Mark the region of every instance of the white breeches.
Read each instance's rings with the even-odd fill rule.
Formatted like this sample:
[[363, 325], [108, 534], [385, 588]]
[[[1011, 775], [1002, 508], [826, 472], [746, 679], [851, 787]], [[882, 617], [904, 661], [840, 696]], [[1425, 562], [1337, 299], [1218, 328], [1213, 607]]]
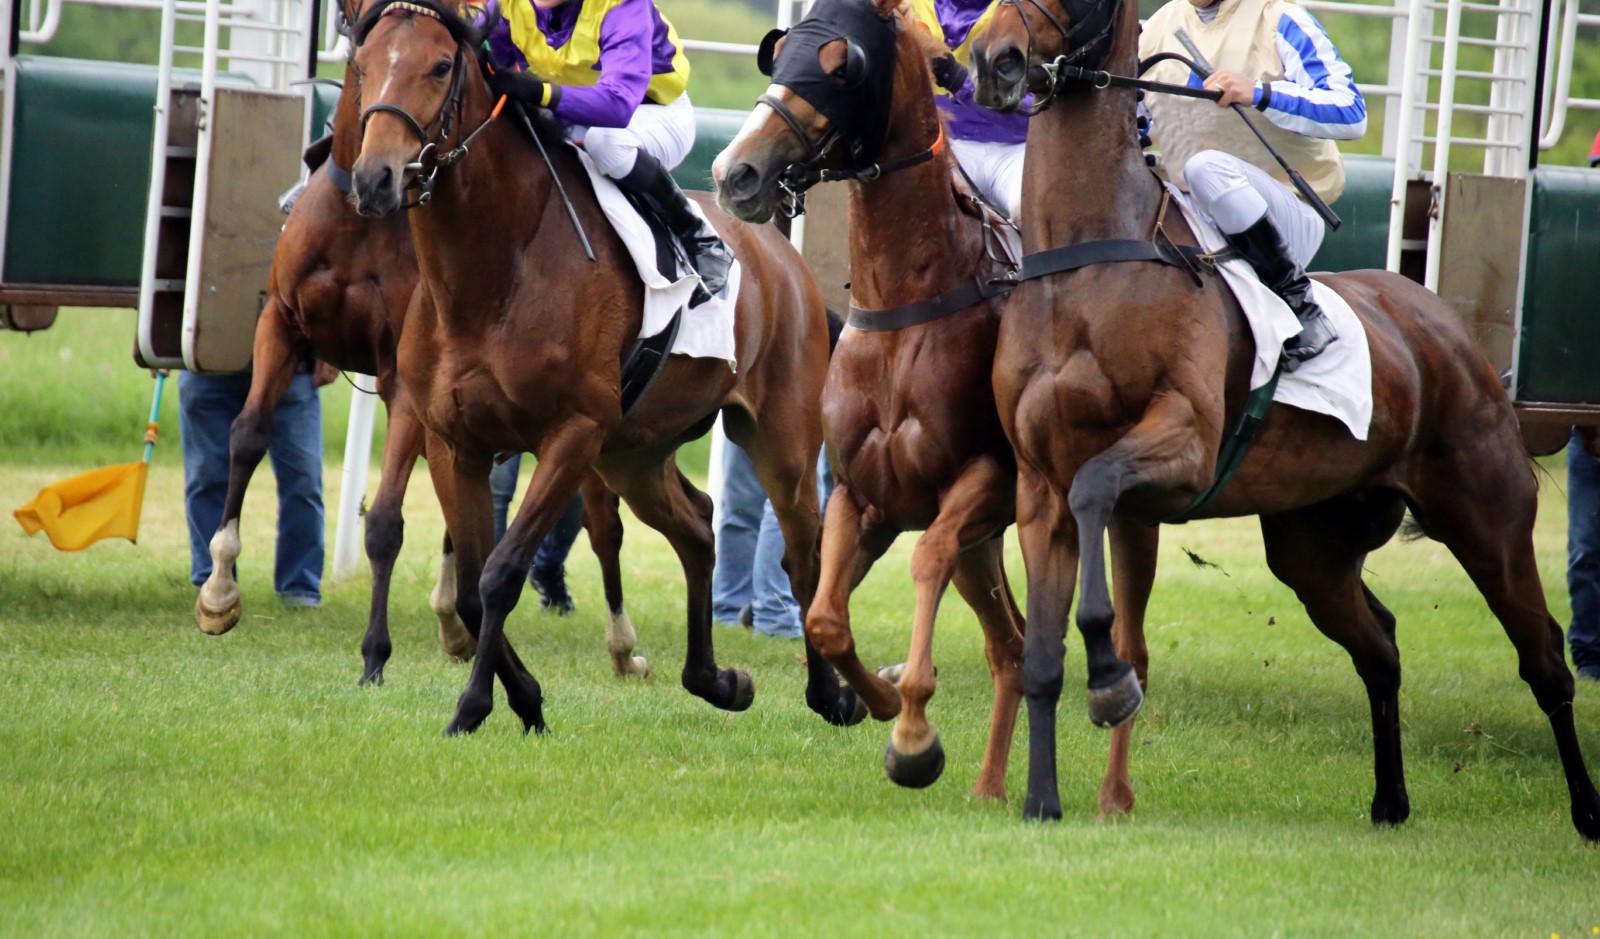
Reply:
[[1022, 182], [1025, 144], [1013, 144], [959, 140], [950, 140], [951, 147], [961, 167], [977, 186], [984, 198], [1005, 210], [1013, 222], [1018, 222], [1022, 204]]
[[683, 161], [691, 151], [696, 135], [695, 113], [686, 92], [667, 105], [641, 104], [625, 128], [571, 128], [570, 136], [583, 141], [586, 152], [605, 176], [615, 179], [625, 176], [633, 169], [637, 154], [641, 150], [656, 158], [664, 167], [671, 169]]
[[1298, 198], [1294, 191], [1259, 168], [1241, 159], [1217, 150], [1204, 150], [1191, 157], [1183, 166], [1191, 194], [1200, 208], [1208, 214], [1226, 235], [1243, 232], [1266, 215], [1282, 236], [1301, 265], [1308, 266], [1326, 234], [1325, 224], [1313, 209]]

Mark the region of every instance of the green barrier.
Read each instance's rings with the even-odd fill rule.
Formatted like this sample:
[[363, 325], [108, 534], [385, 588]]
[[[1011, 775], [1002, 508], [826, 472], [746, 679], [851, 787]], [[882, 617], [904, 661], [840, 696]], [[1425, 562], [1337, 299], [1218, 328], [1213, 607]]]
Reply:
[[1346, 186], [1341, 198], [1332, 206], [1344, 222], [1338, 230], [1327, 234], [1310, 267], [1317, 271], [1341, 271], [1385, 268], [1387, 254], [1387, 245], [1394, 166], [1392, 161], [1382, 157], [1351, 155], [1345, 157]]
[[1562, 403], [1600, 403], [1600, 317], [1593, 306], [1600, 294], [1600, 171], [1552, 166], [1539, 168], [1534, 172], [1523, 312], [1517, 368], [1517, 396], [1520, 401]]
[[[16, 58], [16, 102], [4, 272], [7, 284], [135, 287], [140, 281], [157, 83], [155, 67], [53, 57], [23, 55]], [[199, 83], [199, 72], [179, 69], [174, 83]], [[226, 84], [250, 84], [239, 76], [228, 76]]]
[[747, 112], [712, 108], [696, 108], [697, 126], [695, 142], [690, 153], [672, 172], [679, 185], [688, 190], [711, 190], [711, 167], [716, 157], [738, 133], [747, 116]]

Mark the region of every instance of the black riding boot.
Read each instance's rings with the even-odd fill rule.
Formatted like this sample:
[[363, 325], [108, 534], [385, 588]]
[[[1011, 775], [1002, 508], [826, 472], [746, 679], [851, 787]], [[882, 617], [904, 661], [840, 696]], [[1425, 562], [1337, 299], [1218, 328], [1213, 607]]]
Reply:
[[641, 197], [648, 207], [685, 247], [691, 264], [700, 276], [707, 295], [719, 294], [725, 286], [734, 259], [731, 252], [714, 231], [693, 209], [688, 200], [668, 171], [658, 160], [643, 151], [638, 151], [634, 168], [617, 182], [622, 188]]
[[1319, 354], [1338, 337], [1326, 315], [1311, 296], [1311, 282], [1303, 268], [1295, 261], [1283, 237], [1266, 216], [1243, 232], [1236, 234], [1224, 234], [1224, 238], [1252, 267], [1265, 285], [1285, 301], [1302, 325], [1302, 331], [1285, 342], [1283, 370], [1292, 373], [1303, 363]]

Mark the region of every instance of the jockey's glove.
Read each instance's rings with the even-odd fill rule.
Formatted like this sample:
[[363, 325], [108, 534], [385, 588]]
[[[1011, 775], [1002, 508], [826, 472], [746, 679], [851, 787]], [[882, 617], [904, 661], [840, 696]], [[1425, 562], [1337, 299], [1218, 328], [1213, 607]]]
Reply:
[[966, 83], [968, 76], [968, 70], [958, 62], [953, 54], [949, 53], [936, 59], [931, 64], [932, 71], [936, 82], [940, 87], [952, 94], [958, 93]]
[[488, 76], [488, 84], [492, 94], [496, 99], [502, 96], [526, 106], [553, 108], [559, 98], [559, 87], [548, 83], [530, 73], [498, 70]]

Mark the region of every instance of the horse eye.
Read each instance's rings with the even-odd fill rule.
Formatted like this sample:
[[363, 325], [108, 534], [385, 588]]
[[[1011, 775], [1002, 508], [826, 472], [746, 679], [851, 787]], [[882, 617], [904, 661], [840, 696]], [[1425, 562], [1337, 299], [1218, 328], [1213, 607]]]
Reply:
[[452, 63], [447, 60], [438, 63], [433, 67], [430, 73], [431, 77], [437, 79], [442, 79], [450, 74], [452, 67]]

